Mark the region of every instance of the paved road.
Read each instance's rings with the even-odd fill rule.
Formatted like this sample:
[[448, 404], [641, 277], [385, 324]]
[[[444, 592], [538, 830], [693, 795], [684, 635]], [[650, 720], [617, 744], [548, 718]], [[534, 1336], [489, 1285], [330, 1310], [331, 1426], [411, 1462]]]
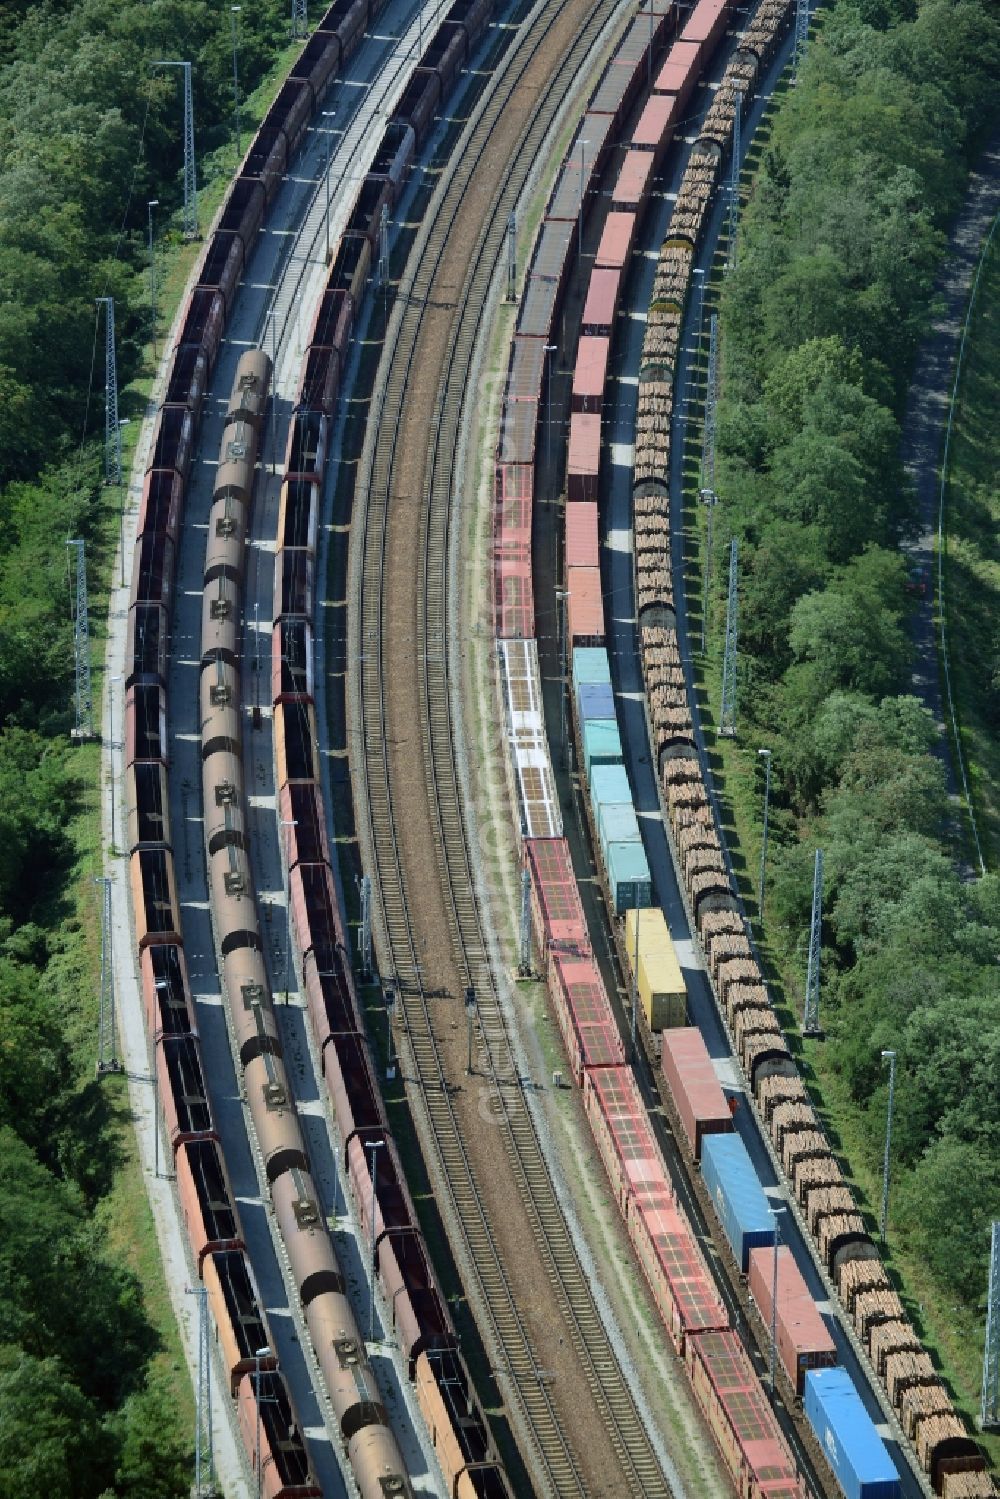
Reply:
[[[445, 9], [443, 2], [419, 15], [416, 0], [393, 0], [330, 94], [320, 129], [313, 129], [282, 188], [242, 286], [206, 400], [201, 437], [188, 494], [185, 530], [178, 555], [169, 690], [174, 847], [185, 941], [211, 1098], [272, 1338], [308, 1436], [314, 1466], [325, 1495], [354, 1493], [353, 1480], [341, 1471], [336, 1445], [316, 1397], [317, 1373], [261, 1191], [226, 1025], [208, 907], [201, 800], [198, 697], [200, 613], [206, 524], [225, 407], [241, 350], [259, 341], [292, 242], [296, 227], [315, 196], [313, 218], [326, 216], [317, 191], [331, 145], [331, 234], [336, 237], [347, 217], [355, 183], [362, 178], [380, 137], [377, 121], [394, 105], [416, 60], [418, 35]], [[324, 1205], [338, 1220], [337, 1247], [364, 1326], [368, 1319], [364, 1253], [355, 1242], [356, 1226], [344, 1213], [344, 1192], [336, 1178], [329, 1127], [300, 1008], [292, 1006], [281, 1016], [290, 1072], [303, 1104], [304, 1124]], [[153, 1155], [148, 1060], [134, 966], [126, 883], [120, 876], [115, 884], [115, 923], [121, 1034], [144, 1161]], [[298, 288], [294, 297], [278, 294], [278, 399], [270, 436], [282, 454], [301, 350], [324, 277], [321, 251], [310, 260], [292, 254], [287, 269]], [[179, 1228], [176, 1200], [166, 1182], [152, 1182], [151, 1194], [172, 1300], [179, 1313], [191, 1367], [196, 1361], [184, 1288], [195, 1281]], [[408, 1380], [387, 1349], [375, 1360], [408, 1457], [424, 1491], [437, 1492], [440, 1479], [416, 1436]], [[272, 981], [283, 992], [286, 954], [283, 886], [274, 828], [257, 855], [271, 927]], [[247, 1492], [231, 1420], [232, 1408], [215, 1371], [213, 1392], [221, 1475], [228, 1493]], [[270, 520], [271, 542], [260, 545], [250, 568], [268, 601], [278, 478], [263, 477], [254, 514]], [[121, 671], [127, 594], [119, 591], [112, 600], [111, 676]], [[263, 768], [274, 823], [270, 746], [254, 751], [248, 789]], [[131, 556], [143, 464], [137, 460], [124, 541]], [[123, 707], [120, 680], [111, 684], [108, 742], [121, 730]], [[260, 613], [264, 696], [269, 680], [270, 602]], [[119, 753], [115, 814], [120, 833], [122, 816]], [[268, 798], [258, 795], [253, 800], [262, 821]], [[139, 450], [149, 448], [149, 420]]]
[[941, 496], [940, 467], [957, 357], [969, 295], [984, 236], [1000, 208], [1000, 136], [992, 138], [970, 178], [966, 198], [950, 234], [947, 255], [934, 287], [942, 307], [918, 350], [915, 376], [906, 401], [901, 448], [903, 463], [915, 489], [917, 513], [915, 534], [904, 543], [913, 578], [919, 580], [920, 593], [909, 626], [914, 649], [912, 689], [928, 708], [939, 731], [935, 750], [944, 765], [949, 793], [955, 803], [954, 829], [960, 835], [963, 816], [959, 809], [962, 775], [949, 722], [945, 720], [939, 652], [939, 610], [936, 546]]

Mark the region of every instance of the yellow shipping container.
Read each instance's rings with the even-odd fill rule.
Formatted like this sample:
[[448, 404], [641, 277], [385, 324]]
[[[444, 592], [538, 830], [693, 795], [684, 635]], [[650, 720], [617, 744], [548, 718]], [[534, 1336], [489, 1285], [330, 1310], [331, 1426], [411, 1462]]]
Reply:
[[638, 974], [637, 985], [640, 1003], [650, 1031], [685, 1025], [687, 1021], [687, 1002], [686, 985], [662, 910], [654, 906], [638, 910], [630, 909], [625, 912], [625, 938], [629, 966], [635, 978], [636, 945], [636, 923], [638, 917]]

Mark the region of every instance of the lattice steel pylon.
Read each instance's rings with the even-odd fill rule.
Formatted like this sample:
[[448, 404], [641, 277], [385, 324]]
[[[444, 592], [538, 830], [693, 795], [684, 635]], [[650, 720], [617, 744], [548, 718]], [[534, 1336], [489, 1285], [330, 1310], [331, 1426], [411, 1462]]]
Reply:
[[66, 546], [75, 550], [76, 561], [73, 610], [72, 614], [75, 675], [75, 726], [71, 736], [78, 739], [92, 739], [95, 733], [91, 673], [88, 600], [84, 541], [80, 539], [67, 540]]
[[744, 96], [742, 90], [736, 89], [735, 94], [731, 164], [729, 190], [727, 269], [732, 269], [736, 265], [739, 215], [739, 187], [741, 167], [742, 144], [741, 139], [741, 120]]
[[729, 583], [719, 729], [720, 735], [733, 736], [736, 730], [737, 694], [738, 606], [738, 540], [733, 538], [730, 549]]
[[819, 1010], [823, 879], [824, 856], [822, 849], [817, 849], [815, 855], [812, 906], [803, 1025], [803, 1034], [814, 1035], [819, 1034]]
[[307, 0], [292, 0], [292, 40], [304, 39], [308, 33], [307, 10]]
[[807, 47], [810, 12], [809, 0], [796, 0], [795, 33], [793, 60], [793, 79], [797, 76], [799, 65]]
[[199, 223], [195, 153], [193, 111], [192, 65], [189, 61], [162, 60], [154, 63], [153, 67], [166, 67], [181, 68], [183, 75], [183, 125], [184, 147], [184, 192], [183, 233], [185, 238], [192, 239], [199, 237]]
[[514, 303], [516, 299], [516, 217], [512, 211], [508, 218], [506, 235], [507, 243], [507, 283], [505, 300], [509, 303]]
[[716, 408], [718, 388], [718, 315], [713, 313], [710, 320], [709, 354], [706, 387], [702, 450], [702, 488], [714, 490], [716, 443]]
[[109, 487], [121, 484], [122, 474], [121, 426], [118, 414], [118, 398], [115, 332], [114, 298], [110, 297], [95, 298], [98, 307], [104, 306], [106, 335], [105, 342], [105, 482]]
[[215, 1474], [211, 1395], [210, 1362], [211, 1356], [210, 1323], [207, 1304], [207, 1287], [187, 1288], [187, 1293], [198, 1297], [198, 1342], [195, 1443], [195, 1477], [191, 1493], [192, 1499], [213, 1499], [218, 1492]]
[[994, 1220], [992, 1224], [991, 1251], [988, 1291], [987, 1316], [980, 1425], [984, 1429], [995, 1429], [1000, 1427], [1000, 1221]]
[[103, 886], [101, 933], [101, 952], [98, 1054], [96, 1070], [99, 1077], [107, 1073], [122, 1070], [117, 1051], [111, 912], [111, 878], [106, 876], [95, 877], [95, 883]]

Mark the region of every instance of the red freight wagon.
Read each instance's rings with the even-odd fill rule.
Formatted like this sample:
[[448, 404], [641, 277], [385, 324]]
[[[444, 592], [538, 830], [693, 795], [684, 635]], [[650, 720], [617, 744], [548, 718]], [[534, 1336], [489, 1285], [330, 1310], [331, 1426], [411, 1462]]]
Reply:
[[591, 276], [581, 324], [581, 334], [600, 335], [611, 335], [615, 317], [620, 286], [621, 273], [619, 269], [595, 268]]
[[596, 502], [598, 498], [598, 482], [601, 435], [601, 418], [599, 413], [585, 413], [575, 412], [571, 413], [567, 465], [567, 492], [569, 501]]
[[686, 1336], [691, 1333], [723, 1329], [729, 1326], [729, 1318], [687, 1219], [678, 1209], [670, 1189], [666, 1186], [659, 1191], [635, 1195], [628, 1205], [627, 1220], [628, 1231], [666, 1327], [677, 1352], [682, 1354]]
[[308, 1457], [296, 1415], [290, 1402], [284, 1379], [280, 1372], [253, 1369], [241, 1378], [238, 1389], [237, 1407], [244, 1448], [250, 1457], [252, 1472], [258, 1480], [258, 1487], [264, 1499], [313, 1499], [322, 1492], [312, 1479]]
[[725, 31], [732, 0], [699, 0], [681, 32], [681, 41], [695, 43], [699, 48], [697, 61], [699, 68], [705, 64]]
[[409, 1374], [413, 1377], [415, 1361], [426, 1348], [454, 1346], [454, 1333], [446, 1306], [440, 1294], [421, 1236], [414, 1230], [385, 1236], [377, 1248], [377, 1262], [379, 1275], [392, 1308], [393, 1326], [398, 1333], [402, 1350], [409, 1360]]
[[568, 608], [568, 634], [572, 645], [601, 645], [605, 638], [604, 612], [599, 568], [572, 568], [567, 570]]
[[806, 1494], [758, 1379], [737, 1334], [730, 1330], [706, 1333], [686, 1340], [685, 1359], [698, 1402], [707, 1418], [723, 1458], [731, 1474], [738, 1493], [751, 1499], [776, 1494], [780, 1483], [782, 1496]]
[[653, 160], [648, 152], [629, 149], [622, 164], [612, 195], [612, 207], [614, 211], [637, 212], [647, 199], [649, 188], [649, 179], [653, 170]]
[[626, 1216], [628, 1201], [634, 1190], [662, 1184], [664, 1191], [670, 1192], [663, 1162], [641, 1095], [630, 1067], [623, 1065], [597, 1068], [586, 1072], [584, 1078], [584, 1102], [593, 1133], [617, 1198], [620, 1211]]
[[607, 373], [610, 341], [606, 336], [583, 336], [579, 341], [572, 391], [572, 411], [599, 414], [601, 410]]
[[323, 802], [318, 786], [310, 782], [289, 782], [279, 791], [279, 804], [281, 828], [285, 836], [285, 851], [289, 871], [299, 863], [312, 863], [331, 864]]
[[217, 1142], [211, 1138], [181, 1142], [175, 1156], [176, 1185], [187, 1236], [200, 1273], [206, 1254], [218, 1250], [238, 1250], [244, 1248], [233, 1196], [221, 1151]]
[[[835, 1365], [838, 1361], [836, 1346], [789, 1248], [783, 1245], [777, 1248], [777, 1313], [775, 1321], [778, 1354], [797, 1397], [802, 1398], [807, 1369]], [[775, 1251], [771, 1246], [750, 1249], [749, 1266], [749, 1289], [766, 1327], [772, 1326], [772, 1292], [774, 1283]]]
[[628, 261], [635, 233], [636, 223], [636, 215], [631, 212], [612, 211], [607, 216], [595, 259], [595, 265], [600, 268], [623, 269]]
[[141, 954], [140, 971], [147, 1034], [154, 1043], [161, 1034], [197, 1034], [197, 1024], [190, 998], [190, 990], [183, 948], [178, 944], [164, 944], [146, 948]]
[[582, 956], [591, 951], [588, 930], [568, 845], [565, 839], [528, 839], [525, 845], [531, 881], [532, 907], [536, 938], [544, 960], [551, 947]]
[[494, 550], [495, 628], [500, 639], [527, 639], [534, 635], [531, 541], [531, 525], [533, 494], [533, 467], [529, 464], [502, 464], [497, 466], [494, 517]]
[[700, 1158], [702, 1139], [706, 1133], [730, 1132], [733, 1128], [731, 1112], [700, 1031], [693, 1026], [663, 1031], [661, 1061], [665, 1080], [673, 1099], [689, 1147], [696, 1160]]
[[303, 975], [307, 1001], [317, 1046], [322, 1053], [329, 1038], [335, 1034], [360, 1032], [360, 1020], [346, 968], [342, 965], [325, 972], [318, 967], [315, 952], [311, 951], [303, 960]]
[[595, 568], [599, 566], [598, 508], [596, 503], [567, 503], [565, 514], [565, 560], [567, 568], [586, 567]]
[[601, 976], [592, 955], [583, 958], [555, 949], [550, 954], [549, 981], [574, 1077], [582, 1085], [584, 1071], [593, 1068], [623, 1065], [625, 1059], [621, 1042]]
[[126, 693], [125, 718], [125, 763], [127, 767], [137, 760], [168, 760], [168, 749], [166, 722], [166, 696], [163, 687], [152, 683], [137, 683]]
[[[371, 1245], [374, 1239], [376, 1245], [385, 1233], [393, 1233], [411, 1228], [416, 1221], [416, 1212], [409, 1194], [392, 1135], [386, 1130], [366, 1131], [364, 1138], [356, 1134], [347, 1147], [348, 1174], [361, 1221], [364, 1243]], [[373, 1195], [374, 1199], [374, 1235], [372, 1217]], [[372, 1173], [374, 1161], [374, 1184]]]
[[677, 96], [668, 94], [654, 94], [648, 101], [636, 126], [632, 139], [633, 148], [651, 152], [654, 160], [654, 169], [658, 166], [673, 137], [682, 109]]
[[286, 703], [297, 698], [314, 699], [313, 656], [313, 641], [311, 624], [306, 618], [292, 618], [279, 620], [272, 629], [271, 662], [271, 703]]
[[175, 469], [151, 469], [142, 482], [142, 504], [139, 510], [139, 524], [136, 533], [140, 537], [150, 531], [163, 531], [175, 543], [184, 503], [184, 482]]
[[698, 79], [699, 44], [694, 41], [683, 40], [675, 42], [654, 84], [654, 94], [671, 94], [678, 97], [678, 118], [685, 107]]

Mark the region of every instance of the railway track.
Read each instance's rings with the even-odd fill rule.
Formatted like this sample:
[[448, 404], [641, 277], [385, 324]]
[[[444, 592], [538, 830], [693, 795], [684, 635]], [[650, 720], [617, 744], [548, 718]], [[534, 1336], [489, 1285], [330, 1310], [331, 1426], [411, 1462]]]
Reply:
[[[539, 4], [510, 53], [504, 73], [493, 80], [432, 201], [400, 291], [379, 377], [356, 494], [355, 527], [363, 540], [360, 622], [352, 647], [355, 721], [363, 724], [363, 749], [356, 757], [359, 821], [366, 861], [376, 875], [376, 928], [386, 966], [394, 973], [430, 1132], [462, 1240], [462, 1258], [477, 1280], [495, 1348], [501, 1349], [518, 1420], [549, 1491], [561, 1496], [588, 1492], [582, 1468], [546, 1380], [491, 1227], [484, 1192], [462, 1137], [421, 971], [400, 847], [401, 800], [391, 774], [384, 668], [390, 638], [385, 581], [388, 516], [397, 468], [400, 422], [416, 387], [415, 355], [437, 279], [462, 202], [474, 190], [488, 144], [562, 6], [559, 0]], [[491, 1105], [562, 1316], [631, 1494], [654, 1496], [670, 1492], [597, 1309], [560, 1206], [523, 1091], [487, 951], [459, 790], [448, 676], [448, 554], [460, 421], [476, 340], [501, 252], [506, 225], [550, 128], [596, 40], [614, 13], [614, 0], [598, 0], [586, 10], [562, 64], [530, 103], [505, 176], [492, 182], [458, 297], [428, 436], [422, 493], [415, 653], [420, 665], [419, 695], [425, 795], [430, 808], [452, 952], [463, 981], [475, 989], [481, 1041], [479, 1059], [490, 1086]]]

